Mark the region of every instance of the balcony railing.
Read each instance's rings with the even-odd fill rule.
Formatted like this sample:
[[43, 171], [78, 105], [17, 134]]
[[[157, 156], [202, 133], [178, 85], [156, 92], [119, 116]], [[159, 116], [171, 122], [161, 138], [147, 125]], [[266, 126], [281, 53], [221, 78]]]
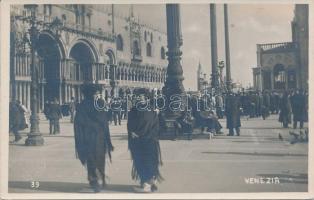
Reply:
[[265, 51], [273, 49], [295, 49], [297, 47], [296, 44], [297, 43], [289, 42], [286, 42], [282, 43], [273, 43], [263, 44], [259, 44], [259, 46], [261, 49], [261, 50]]

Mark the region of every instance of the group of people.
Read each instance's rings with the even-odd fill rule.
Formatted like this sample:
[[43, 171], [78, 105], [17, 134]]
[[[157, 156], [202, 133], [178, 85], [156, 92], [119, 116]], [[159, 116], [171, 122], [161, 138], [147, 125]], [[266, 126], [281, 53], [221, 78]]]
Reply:
[[[71, 121], [74, 125], [75, 147], [78, 157], [82, 164], [87, 167], [88, 180], [91, 187], [95, 192], [99, 192], [106, 185], [105, 174], [105, 165], [106, 155], [111, 162], [111, 153], [114, 149], [110, 135], [109, 125], [113, 120], [115, 125], [121, 125], [121, 119], [127, 119], [128, 145], [133, 163], [132, 169], [130, 169], [132, 178], [139, 181], [140, 185], [134, 189], [138, 192], [153, 192], [157, 190], [157, 182], [163, 180], [158, 167], [162, 164], [161, 153], [159, 143], [159, 135], [161, 130], [163, 118], [163, 112], [158, 112], [158, 108], [140, 110], [139, 108], [146, 107], [147, 103], [152, 101], [154, 96], [146, 89], [142, 88], [135, 91], [135, 94], [132, 99], [125, 98], [121, 100], [120, 98], [104, 99], [98, 98], [102, 91], [101, 86], [93, 84], [85, 84], [82, 89], [84, 97], [82, 101], [78, 103], [72, 98], [68, 106], [71, 117]], [[201, 101], [198, 105], [200, 99], [193, 98], [189, 101], [190, 105], [182, 113], [181, 117], [177, 118], [176, 127], [182, 133], [187, 133], [190, 140], [195, 127], [200, 127], [203, 131], [206, 127], [208, 131], [217, 134], [222, 134], [219, 119], [226, 117], [226, 126], [229, 131], [228, 136], [240, 135], [241, 120], [241, 116], [256, 117], [262, 116], [264, 120], [270, 113], [279, 114], [279, 120], [286, 128], [291, 122], [291, 116], [293, 113], [293, 128], [297, 128], [297, 123], [300, 122], [300, 128], [303, 128], [305, 120], [307, 122], [308, 104], [308, 94], [302, 90], [297, 90], [290, 92], [286, 91], [281, 94], [273, 92], [251, 92], [233, 93], [210, 95], [206, 97], [209, 102], [210, 107], [209, 111]], [[23, 106], [17, 101], [10, 102], [10, 131], [14, 133], [16, 141], [20, 140], [19, 130], [26, 128]], [[49, 134], [60, 134], [60, 126], [59, 121], [62, 117], [62, 109], [56, 98], [54, 101], [45, 103], [44, 113], [49, 122]], [[101, 106], [110, 104], [107, 110], [98, 109], [95, 105], [95, 98]]]

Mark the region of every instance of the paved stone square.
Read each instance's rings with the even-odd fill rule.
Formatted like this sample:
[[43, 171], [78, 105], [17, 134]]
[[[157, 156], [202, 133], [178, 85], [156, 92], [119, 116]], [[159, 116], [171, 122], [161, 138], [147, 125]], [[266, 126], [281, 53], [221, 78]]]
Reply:
[[[267, 120], [242, 118], [241, 136], [226, 136], [227, 130], [223, 128], [224, 135], [216, 136], [211, 140], [200, 138], [189, 140], [180, 139], [175, 141], [165, 140], [160, 140], [163, 162], [161, 172], [165, 180], [160, 184], [158, 193], [217, 193], [240, 192], [308, 192], [308, 143], [302, 143], [290, 144], [291, 137], [288, 129], [283, 129], [278, 121], [278, 115], [272, 115]], [[61, 121], [61, 135], [48, 136], [48, 123], [45, 119], [40, 121], [40, 129], [44, 136], [45, 142], [44, 146], [36, 147], [24, 147], [24, 140], [16, 144], [10, 144], [9, 151], [9, 193], [44, 193], [48, 192], [75, 193], [82, 193], [91, 192], [88, 185], [86, 171], [75, 155], [74, 141], [72, 125], [67, 117]], [[126, 121], [123, 121], [121, 126], [110, 125], [112, 140], [115, 149], [112, 163], [107, 162], [106, 168], [108, 187], [103, 192], [118, 193], [133, 193], [133, 187], [138, 184], [131, 179], [131, 170], [132, 164], [127, 144]], [[32, 189], [32, 181], [38, 181], [40, 187]], [[284, 137], [282, 142], [278, 137], [279, 132]], [[27, 129], [21, 134], [26, 138]], [[221, 120], [221, 124], [225, 127], [225, 120]], [[12, 135], [9, 140], [14, 140]]]

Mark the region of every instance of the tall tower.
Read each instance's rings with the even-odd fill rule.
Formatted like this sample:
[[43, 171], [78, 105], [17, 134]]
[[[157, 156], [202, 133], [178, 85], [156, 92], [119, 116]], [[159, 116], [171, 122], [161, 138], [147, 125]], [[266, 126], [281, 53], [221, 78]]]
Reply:
[[201, 63], [199, 62], [197, 73], [197, 90], [200, 91], [202, 90], [203, 78], [203, 73]]

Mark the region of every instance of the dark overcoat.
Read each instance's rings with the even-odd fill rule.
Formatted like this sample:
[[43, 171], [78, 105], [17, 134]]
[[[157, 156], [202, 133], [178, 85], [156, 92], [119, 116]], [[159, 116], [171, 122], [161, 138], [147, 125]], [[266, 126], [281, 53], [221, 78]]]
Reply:
[[291, 104], [293, 116], [293, 120], [296, 121], [305, 121], [306, 119], [306, 97], [302, 94], [296, 94], [291, 97]]
[[113, 148], [110, 137], [109, 127], [106, 112], [103, 110], [96, 110], [93, 100], [85, 99], [77, 106], [74, 122], [75, 150], [76, 148], [77, 155], [83, 165], [87, 164], [87, 160], [92, 163], [101, 174], [104, 178], [105, 159], [105, 155], [108, 154], [111, 160], [111, 152]]
[[228, 95], [226, 98], [226, 103], [225, 107], [227, 122], [227, 128], [230, 129], [241, 127], [240, 114], [240, 102], [238, 97], [233, 95]]

